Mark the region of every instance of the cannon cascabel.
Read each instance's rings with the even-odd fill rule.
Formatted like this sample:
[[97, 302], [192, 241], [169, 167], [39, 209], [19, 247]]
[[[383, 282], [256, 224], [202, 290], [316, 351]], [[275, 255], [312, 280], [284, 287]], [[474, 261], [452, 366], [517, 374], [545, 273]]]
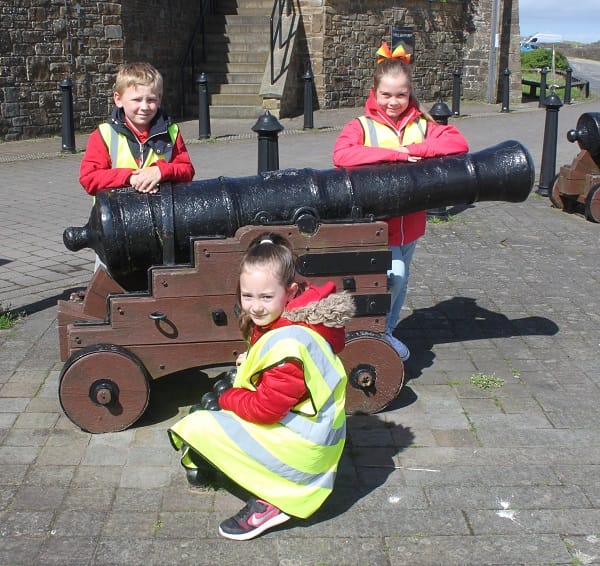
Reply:
[[147, 269], [153, 265], [187, 263], [191, 261], [192, 239], [230, 237], [242, 226], [251, 225], [297, 224], [305, 232], [321, 223], [374, 221], [422, 210], [486, 201], [523, 202], [528, 197], [534, 182], [533, 161], [527, 149], [517, 141], [506, 141], [475, 153], [422, 160], [415, 163], [399, 163], [325, 170], [303, 169], [285, 169], [247, 177], [231, 178], [223, 177], [177, 185], [163, 184], [159, 193], [153, 195], [138, 193], [131, 189], [120, 189], [98, 193], [86, 226], [67, 228], [62, 236], [66, 247], [74, 252], [85, 247], [92, 248], [106, 265], [112, 277], [128, 291], [147, 289]]
[[597, 166], [600, 167], [600, 113], [590, 112], [581, 115], [578, 120], [576, 128], [567, 132], [567, 139], [572, 142], [577, 142], [581, 150], [587, 151], [590, 155]]

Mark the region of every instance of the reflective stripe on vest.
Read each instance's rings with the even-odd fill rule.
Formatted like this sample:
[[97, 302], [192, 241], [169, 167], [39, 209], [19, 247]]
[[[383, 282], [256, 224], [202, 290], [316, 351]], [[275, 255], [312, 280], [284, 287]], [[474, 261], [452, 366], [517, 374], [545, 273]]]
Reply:
[[179, 130], [177, 124], [170, 124], [167, 130], [171, 140], [171, 145], [168, 151], [161, 155], [156, 154], [150, 147], [148, 153], [141, 167], [139, 165], [129, 149], [128, 141], [126, 136], [115, 131], [109, 123], [104, 123], [99, 126], [100, 133], [108, 149], [112, 164], [112, 168], [124, 168], [137, 169], [149, 166], [159, 160], [163, 160], [170, 161], [173, 147]]
[[364, 146], [391, 148], [422, 142], [425, 138], [427, 126], [427, 121], [422, 117], [407, 124], [399, 136], [395, 130], [384, 124], [365, 116], [357, 118], [363, 127], [364, 135]]
[[[239, 369], [235, 385], [253, 389], [252, 378], [262, 371], [291, 359], [299, 359], [302, 363], [311, 400], [310, 407], [315, 409], [315, 415], [292, 411], [279, 423], [263, 425], [248, 422], [229, 411], [197, 411], [184, 418], [170, 429], [170, 438], [177, 449], [187, 444], [240, 485], [258, 497], [265, 499], [285, 512], [298, 517], [308, 517], [318, 509], [331, 492], [345, 440], [345, 415], [344, 411], [346, 380], [345, 370], [339, 358], [333, 354], [329, 345], [318, 333], [304, 327], [294, 325], [273, 330], [261, 337], [250, 350], [247, 358]], [[184, 452], [182, 462], [185, 466], [194, 467], [189, 454]]]

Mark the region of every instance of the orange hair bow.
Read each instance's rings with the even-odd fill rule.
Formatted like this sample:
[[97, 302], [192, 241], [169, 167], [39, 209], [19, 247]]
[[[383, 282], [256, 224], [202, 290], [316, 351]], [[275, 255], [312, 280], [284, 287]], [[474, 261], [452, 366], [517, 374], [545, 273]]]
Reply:
[[400, 59], [410, 64], [411, 60], [411, 55], [407, 53], [402, 44], [400, 44], [395, 48], [393, 52], [390, 49], [388, 44], [385, 40], [381, 46], [376, 52], [377, 58], [377, 63], [381, 63], [384, 59]]

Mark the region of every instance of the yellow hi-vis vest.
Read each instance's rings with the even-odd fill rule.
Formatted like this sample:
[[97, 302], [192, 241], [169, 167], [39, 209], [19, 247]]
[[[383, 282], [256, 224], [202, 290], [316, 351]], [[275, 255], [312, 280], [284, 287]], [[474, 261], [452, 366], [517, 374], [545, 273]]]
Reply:
[[112, 168], [123, 168], [138, 169], [147, 167], [159, 160], [165, 160], [170, 161], [173, 145], [175, 142], [179, 130], [177, 124], [170, 124], [167, 129], [171, 140], [171, 144], [169, 150], [163, 154], [157, 154], [152, 148], [148, 148], [148, 154], [142, 157], [145, 159], [140, 167], [130, 150], [126, 136], [115, 131], [110, 124], [105, 122], [99, 125], [99, 131], [108, 149], [112, 164]]
[[422, 116], [406, 125], [400, 135], [392, 128], [384, 124], [365, 116], [358, 117], [364, 132], [364, 145], [367, 146], [387, 148], [395, 148], [415, 143], [421, 143], [425, 138], [427, 126], [427, 122]]
[[[319, 508], [332, 491], [338, 464], [345, 442], [345, 394], [347, 377], [341, 361], [332, 351], [326, 340], [315, 331], [298, 325], [292, 325], [275, 329], [265, 334], [251, 347], [243, 364], [239, 367], [234, 386], [252, 389], [261, 372], [293, 359], [302, 362], [309, 400], [299, 404], [278, 423], [269, 425], [257, 424], [246, 421], [230, 411], [196, 411], [183, 418], [168, 431], [176, 450], [188, 445], [246, 490], [276, 506], [287, 514], [303, 518], [310, 516]], [[182, 464], [187, 467], [194, 467], [187, 446], [182, 456]]]

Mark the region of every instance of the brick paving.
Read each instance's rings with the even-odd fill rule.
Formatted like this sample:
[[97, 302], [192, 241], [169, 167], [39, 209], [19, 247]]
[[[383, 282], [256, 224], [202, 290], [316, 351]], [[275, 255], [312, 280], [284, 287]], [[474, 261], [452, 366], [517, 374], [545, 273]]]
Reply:
[[[450, 222], [432, 223], [417, 247], [406, 305], [397, 334], [411, 347], [406, 383], [399, 397], [380, 414], [349, 418], [349, 436], [334, 494], [309, 521], [294, 521], [253, 541], [238, 543], [220, 538], [216, 526], [243, 504], [225, 490], [189, 489], [164, 431], [195, 403], [207, 385], [200, 372], [188, 371], [153, 382], [150, 406], [138, 423], [123, 432], [93, 435], [81, 431], [63, 415], [57, 393], [60, 371], [55, 302], [90, 281], [94, 259], [90, 249], [71, 254], [61, 243], [64, 227], [85, 224], [92, 203], [76, 181], [86, 136], [76, 136], [77, 154], [61, 155], [59, 138], [0, 144], [0, 304], [28, 314], [11, 329], [0, 331], [0, 564], [249, 564], [280, 565], [547, 564], [600, 563], [600, 344], [599, 225], [551, 207], [548, 199], [534, 193], [522, 204], [487, 202], [453, 209]], [[213, 142], [198, 142], [196, 122], [181, 124], [199, 178], [256, 174], [257, 148], [251, 124], [223, 120], [212, 123]], [[530, 104], [501, 115], [498, 106], [465, 105], [461, 117], [453, 119], [475, 151], [507, 139], [519, 139], [532, 153], [538, 181], [545, 112]], [[280, 167], [330, 168], [333, 143], [340, 128], [356, 111], [316, 112], [314, 130], [302, 132], [302, 117], [282, 122], [286, 128], [279, 141]], [[560, 110], [557, 166], [571, 162], [579, 149], [565, 138], [583, 112], [598, 111], [596, 102], [574, 104]], [[472, 385], [471, 376], [495, 377], [499, 386], [487, 389]]]

